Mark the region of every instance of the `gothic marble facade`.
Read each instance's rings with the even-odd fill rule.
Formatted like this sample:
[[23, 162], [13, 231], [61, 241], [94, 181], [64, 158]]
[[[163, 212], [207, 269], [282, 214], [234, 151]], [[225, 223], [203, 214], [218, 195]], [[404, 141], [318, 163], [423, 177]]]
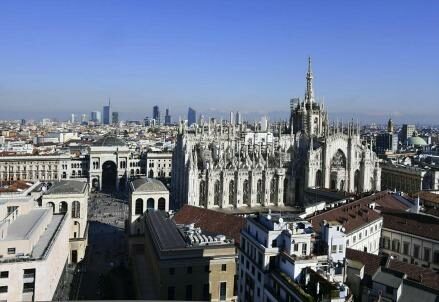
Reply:
[[246, 124], [236, 125], [210, 122], [197, 125], [187, 130], [183, 123], [180, 127], [173, 159], [171, 197], [175, 207], [179, 207], [186, 203], [192, 205], [208, 208], [231, 208], [268, 206], [301, 205], [303, 200], [303, 188], [308, 187], [317, 187], [350, 192], [380, 191], [380, 171], [378, 159], [367, 143], [361, 141], [358, 124], [351, 121], [345, 126], [339, 123], [330, 124], [324, 105], [315, 101], [313, 89], [313, 75], [311, 69], [311, 61], [309, 61], [306, 90], [304, 100], [292, 99], [290, 105], [291, 113], [289, 123], [281, 124], [264, 131]]

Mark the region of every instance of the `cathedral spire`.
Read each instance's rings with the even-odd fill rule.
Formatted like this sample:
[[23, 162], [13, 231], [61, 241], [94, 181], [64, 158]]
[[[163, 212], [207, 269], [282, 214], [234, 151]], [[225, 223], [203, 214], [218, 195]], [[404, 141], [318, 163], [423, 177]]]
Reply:
[[314, 96], [312, 84], [313, 76], [311, 65], [311, 57], [309, 57], [308, 60], [308, 71], [306, 77], [307, 82], [305, 96], [305, 103], [312, 103], [314, 100]]

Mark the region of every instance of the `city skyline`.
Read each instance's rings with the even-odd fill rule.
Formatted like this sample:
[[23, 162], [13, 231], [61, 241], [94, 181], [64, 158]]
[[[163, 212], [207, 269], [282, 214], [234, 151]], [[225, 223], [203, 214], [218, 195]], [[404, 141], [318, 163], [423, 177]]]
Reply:
[[277, 3], [266, 3], [261, 1], [219, 2], [208, 3], [196, 1], [190, 7], [178, 2], [140, 3], [122, 4], [107, 1], [104, 7], [100, 1], [70, 3], [46, 2], [39, 6], [6, 1], [0, 4], [0, 24], [3, 46], [0, 53], [4, 59], [0, 72], [0, 103], [9, 105], [0, 114], [1, 119], [56, 117], [61, 120], [68, 119], [71, 113], [84, 113], [99, 109], [109, 95], [124, 119], [142, 119], [154, 104], [170, 109], [175, 119], [185, 116], [188, 107], [196, 108], [197, 112], [227, 117], [229, 111], [239, 111], [248, 116], [262, 114], [286, 116], [289, 99], [303, 96], [306, 57], [312, 56], [314, 63], [316, 97], [325, 99], [333, 118], [357, 118], [366, 122], [379, 122], [387, 119], [390, 115], [401, 122], [417, 122], [436, 123], [436, 117], [429, 108], [439, 103], [439, 89], [434, 81], [439, 62], [435, 54], [439, 51], [439, 42], [435, 38], [439, 32], [438, 4], [434, 0], [417, 4], [369, 2], [360, 4], [332, 3], [301, 4], [284, 1]]
[[21, 2], [8, 0], [0, 1], [0, 301], [138, 301], [311, 302], [343, 302], [408, 301], [439, 302], [439, 89], [436, 72], [439, 68], [439, 2], [378, 1], [204, 0], [131, 1], [95, 0]]

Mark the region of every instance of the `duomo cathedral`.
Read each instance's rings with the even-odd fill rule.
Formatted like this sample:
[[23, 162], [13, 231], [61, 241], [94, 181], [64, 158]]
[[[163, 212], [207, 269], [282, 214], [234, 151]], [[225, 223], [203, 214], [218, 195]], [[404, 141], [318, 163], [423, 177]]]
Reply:
[[309, 58], [306, 80], [306, 91], [303, 99], [292, 99], [290, 103], [290, 118], [288, 122], [264, 129], [255, 125], [202, 121], [190, 128], [181, 123], [173, 156], [172, 183], [171, 194], [174, 205], [178, 207], [185, 203], [206, 208], [230, 208], [295, 205], [302, 205], [304, 189], [309, 187], [350, 192], [380, 191], [381, 172], [377, 155], [371, 149], [370, 145], [360, 139], [359, 125], [352, 121], [344, 125], [340, 123], [330, 123], [325, 106], [315, 100], [313, 86], [313, 75]]

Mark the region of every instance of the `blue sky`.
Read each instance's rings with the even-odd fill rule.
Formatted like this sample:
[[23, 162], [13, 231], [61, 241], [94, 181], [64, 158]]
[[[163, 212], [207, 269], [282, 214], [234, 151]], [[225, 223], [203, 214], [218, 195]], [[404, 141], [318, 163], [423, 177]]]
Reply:
[[366, 120], [381, 121], [392, 115], [396, 121], [439, 122], [439, 1], [281, 1], [235, 0], [165, 1], [2, 1], [0, 5], [0, 118], [40, 118], [44, 116], [67, 119], [72, 112], [80, 114], [100, 109], [110, 96], [115, 110], [121, 111], [121, 118], [139, 119], [151, 114], [152, 106], [169, 107], [174, 118], [185, 115], [188, 105], [208, 114], [239, 110], [259, 114], [270, 112], [287, 115], [289, 98], [304, 95], [307, 56], [313, 57], [316, 97], [324, 97], [332, 118], [353, 116]]

